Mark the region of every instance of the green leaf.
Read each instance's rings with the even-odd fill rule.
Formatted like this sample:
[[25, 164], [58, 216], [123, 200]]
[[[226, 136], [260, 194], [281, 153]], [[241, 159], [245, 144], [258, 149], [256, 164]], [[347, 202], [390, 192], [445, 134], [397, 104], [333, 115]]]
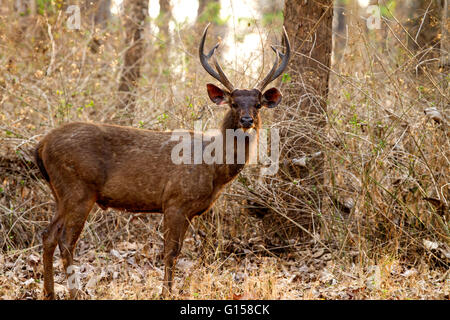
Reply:
[[282, 81], [283, 83], [287, 83], [291, 81], [291, 77], [288, 73], [284, 73], [282, 77]]

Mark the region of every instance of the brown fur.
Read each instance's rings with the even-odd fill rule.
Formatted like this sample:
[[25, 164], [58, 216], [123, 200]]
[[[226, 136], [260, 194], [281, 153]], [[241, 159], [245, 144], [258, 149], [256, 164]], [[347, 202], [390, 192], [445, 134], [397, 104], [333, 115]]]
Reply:
[[[89, 213], [95, 203], [104, 209], [109, 207], [133, 212], [158, 212], [164, 214], [165, 261], [164, 294], [171, 291], [175, 260], [180, 251], [186, 230], [192, 218], [208, 210], [213, 204], [226, 184], [232, 181], [243, 168], [244, 164], [185, 164], [177, 165], [171, 162], [171, 150], [178, 141], [170, 141], [171, 132], [159, 132], [104, 124], [78, 123], [67, 124], [52, 131], [41, 140], [36, 149], [36, 161], [48, 181], [57, 204], [57, 213], [43, 235], [44, 291], [45, 298], [54, 299], [53, 266], [53, 256], [56, 245], [59, 245], [66, 273], [73, 262], [73, 252], [77, 241]], [[225, 138], [225, 130], [242, 128], [242, 117], [251, 117], [253, 121], [251, 126], [257, 133], [260, 126], [259, 109], [261, 105], [265, 105], [267, 98], [257, 90], [235, 90], [231, 93], [222, 91], [215, 87], [221, 99], [231, 106], [223, 122], [222, 131]], [[246, 145], [246, 162], [248, 159], [249, 141]], [[281, 99], [281, 94], [276, 96], [276, 105]], [[71, 289], [71, 296], [75, 297], [77, 293]]]

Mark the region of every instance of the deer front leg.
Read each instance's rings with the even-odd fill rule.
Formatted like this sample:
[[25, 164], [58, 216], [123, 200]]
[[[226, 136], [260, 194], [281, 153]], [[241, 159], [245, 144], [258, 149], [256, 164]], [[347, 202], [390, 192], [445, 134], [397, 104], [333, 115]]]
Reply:
[[170, 295], [172, 291], [173, 277], [176, 259], [181, 250], [185, 234], [189, 224], [189, 221], [182, 211], [176, 208], [167, 208], [164, 213], [164, 219], [163, 223], [165, 244], [164, 245], [164, 253], [165, 271], [162, 296], [166, 297]]

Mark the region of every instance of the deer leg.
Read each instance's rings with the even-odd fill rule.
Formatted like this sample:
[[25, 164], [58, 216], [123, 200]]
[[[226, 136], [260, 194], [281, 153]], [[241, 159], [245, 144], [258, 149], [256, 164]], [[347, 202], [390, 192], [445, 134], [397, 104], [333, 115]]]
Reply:
[[77, 272], [78, 272], [77, 268], [73, 265], [73, 253], [89, 212], [90, 212], [95, 201], [94, 195], [92, 194], [80, 200], [71, 199], [70, 203], [67, 203], [65, 207], [66, 209], [62, 229], [58, 236], [58, 243], [63, 263], [64, 269], [66, 273], [70, 296], [71, 299], [79, 298], [81, 293], [78, 276]]
[[61, 212], [62, 211], [58, 210], [56, 215], [48, 227], [42, 232], [43, 252], [44, 276], [44, 299], [52, 300], [55, 298], [54, 291], [54, 282], [53, 261], [53, 257], [54, 253], [57, 243], [57, 239], [58, 233], [62, 224], [61, 216]]
[[174, 269], [176, 260], [181, 250], [185, 234], [189, 224], [189, 221], [179, 209], [171, 208], [164, 211], [164, 238], [165, 242], [164, 247], [164, 253], [165, 271], [163, 289], [162, 295], [165, 297], [171, 294], [172, 290]]
[[57, 235], [60, 229], [63, 213], [61, 209], [57, 195], [52, 185], [50, 184], [51, 190], [56, 201], [56, 214], [46, 229], [42, 233], [43, 254], [44, 276], [44, 299], [49, 300], [55, 300], [54, 289], [54, 282], [53, 259], [54, 253], [57, 243]]

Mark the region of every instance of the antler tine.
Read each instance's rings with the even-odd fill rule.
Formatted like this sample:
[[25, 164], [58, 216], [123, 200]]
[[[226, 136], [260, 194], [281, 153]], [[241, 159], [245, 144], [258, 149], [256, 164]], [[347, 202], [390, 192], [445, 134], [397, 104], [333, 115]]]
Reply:
[[232, 92], [234, 89], [234, 87], [228, 79], [224, 73], [217, 60], [215, 56], [214, 58], [214, 64], [220, 76], [220, 80], [222, 84]]
[[[278, 51], [275, 47], [271, 46], [272, 50], [276, 53], [276, 59], [274, 64], [271, 70], [263, 80], [259, 86], [258, 84], [258, 89], [261, 91], [271, 82], [280, 76], [287, 66], [290, 58], [290, 50], [291, 52], [290, 43], [285, 29], [283, 25], [283, 41], [286, 47], [286, 50], [284, 54]], [[281, 58], [281, 62], [278, 67], [278, 59], [279, 55]]]
[[208, 28], [209, 28], [210, 24], [208, 24], [204, 31], [203, 35], [200, 42], [199, 49], [199, 55], [200, 61], [205, 70], [212, 76], [218, 80], [219, 80], [219, 75], [208, 63], [209, 58], [213, 55], [216, 49], [218, 48], [219, 44], [216, 44], [210, 51], [207, 56], [204, 53], [204, 45]]
[[214, 54], [216, 49], [219, 47], [219, 43], [214, 46], [206, 56], [204, 53], [204, 45], [206, 37], [207, 32], [210, 25], [209, 23], [205, 28], [199, 47], [199, 55], [200, 61], [205, 70], [213, 77], [223, 84], [228, 90], [233, 91], [234, 87], [225, 75], [216, 58], [214, 56], [214, 62], [217, 72], [211, 67], [208, 61]]
[[276, 56], [275, 61], [272, 68], [271, 69], [264, 79], [258, 84], [257, 88], [261, 91], [272, 81], [271, 79], [277, 68], [279, 63], [278, 59], [280, 54], [273, 45], [272, 47], [271, 45], [272, 50], [275, 52]]
[[217, 43], [210, 51], [206, 56], [207, 59], [209, 60], [213, 55], [215, 51], [219, 46], [221, 44]]

